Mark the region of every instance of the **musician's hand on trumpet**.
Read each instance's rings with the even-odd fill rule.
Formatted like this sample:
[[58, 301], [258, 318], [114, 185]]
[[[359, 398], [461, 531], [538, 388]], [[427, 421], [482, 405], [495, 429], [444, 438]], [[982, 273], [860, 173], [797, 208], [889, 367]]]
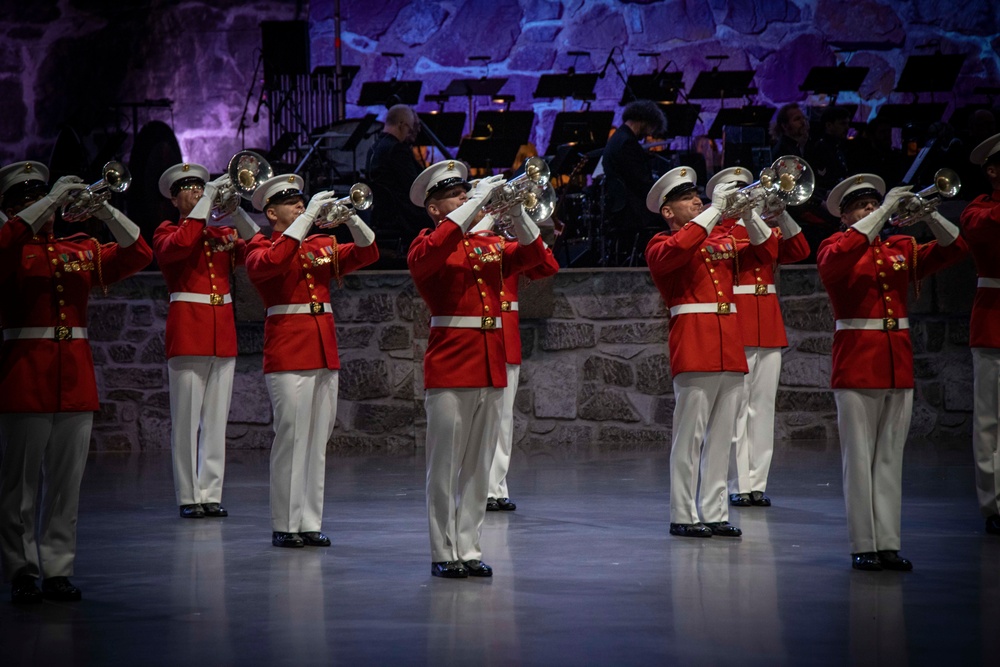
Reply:
[[333, 228], [356, 217], [355, 211], [366, 210], [372, 206], [373, 198], [371, 189], [363, 183], [356, 183], [351, 187], [348, 196], [338, 199], [326, 202], [317, 215], [315, 224], [319, 227], [325, 229]]
[[75, 176], [63, 176], [55, 182], [48, 193], [37, 201], [17, 213], [17, 217], [28, 225], [36, 234], [43, 226], [53, 221], [56, 210], [70, 202], [81, 192], [87, 190], [81, 179]]

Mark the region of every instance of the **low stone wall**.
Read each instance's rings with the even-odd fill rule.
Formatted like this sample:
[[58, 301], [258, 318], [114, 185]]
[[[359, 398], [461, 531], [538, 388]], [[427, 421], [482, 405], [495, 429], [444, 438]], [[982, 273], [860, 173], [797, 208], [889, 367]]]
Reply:
[[[586, 458], [598, 454], [667, 450], [674, 402], [667, 350], [668, 316], [646, 269], [574, 269], [522, 286], [520, 299], [524, 361], [515, 408], [515, 448], [558, 457]], [[361, 272], [348, 276], [332, 298], [341, 354], [339, 411], [330, 450], [354, 454], [412, 454], [423, 445], [422, 360], [428, 334], [428, 312], [406, 272]], [[169, 400], [163, 340], [168, 296], [161, 274], [148, 271], [112, 287], [109, 296], [93, 296], [89, 327], [103, 405], [94, 427], [94, 447], [103, 452], [169, 448]], [[972, 395], [971, 357], [968, 348], [968, 316], [975, 287], [975, 273], [969, 260], [924, 281], [919, 298], [910, 301], [916, 380], [912, 437], [965, 436], [970, 430]], [[829, 385], [833, 320], [827, 298], [813, 266], [792, 266], [781, 269], [779, 287], [790, 345], [785, 352], [777, 403], [777, 438], [822, 441], [836, 436], [836, 411]], [[233, 287], [240, 346], [228, 432], [230, 449], [268, 449], [272, 439], [270, 405], [262, 375], [263, 307], [241, 269]]]

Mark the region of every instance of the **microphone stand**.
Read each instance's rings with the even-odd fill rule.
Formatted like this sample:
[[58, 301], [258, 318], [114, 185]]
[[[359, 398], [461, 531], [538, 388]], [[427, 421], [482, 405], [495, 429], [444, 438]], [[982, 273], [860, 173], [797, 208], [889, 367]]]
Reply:
[[[241, 116], [239, 125], [236, 135], [241, 137], [241, 148], [245, 148], [245, 132], [247, 128], [246, 118], [249, 106], [258, 78], [259, 71], [263, 60], [263, 53], [261, 50], [256, 64], [250, 87], [248, 90]], [[262, 86], [261, 97], [263, 99], [264, 89]]]

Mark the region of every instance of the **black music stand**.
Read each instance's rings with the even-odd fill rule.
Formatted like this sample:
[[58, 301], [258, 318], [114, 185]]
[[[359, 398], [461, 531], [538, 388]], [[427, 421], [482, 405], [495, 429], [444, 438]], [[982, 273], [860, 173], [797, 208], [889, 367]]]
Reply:
[[747, 106], [742, 108], [720, 109], [709, 131], [708, 136], [714, 139], [723, 138], [723, 128], [736, 126], [745, 127], [758, 127], [767, 129], [774, 111], [769, 106]]
[[429, 128], [440, 140], [446, 146], [458, 146], [461, 140], [466, 120], [466, 112], [440, 112], [436, 113], [417, 113], [423, 126], [414, 143], [420, 146], [429, 146], [436, 145], [430, 138], [423, 128]]
[[659, 107], [667, 119], [667, 127], [662, 137], [666, 138], [679, 137], [692, 137], [702, 108], [700, 104], [672, 104], [658, 103]]
[[564, 145], [574, 145], [579, 152], [585, 152], [602, 147], [607, 143], [614, 117], [614, 112], [608, 111], [588, 111], [586, 112], [561, 112], [556, 115], [548, 147], [544, 154], [549, 155], [556, 154], [559, 148]]
[[908, 125], [927, 126], [942, 119], [947, 106], [945, 102], [937, 103], [901, 104], [886, 104], [880, 107], [876, 117], [878, 121], [886, 123], [895, 128], [902, 128]]
[[508, 78], [484, 78], [480, 79], [453, 79], [441, 94], [450, 97], [470, 97], [483, 96], [492, 97], [497, 94], [506, 82]]
[[841, 92], [849, 91], [854, 92], [859, 90], [869, 71], [869, 67], [848, 67], [843, 65], [832, 67], [812, 67], [805, 80], [799, 87], [799, 91], [830, 95], [833, 99]]
[[507, 169], [512, 165], [520, 147], [528, 142], [534, 119], [534, 111], [481, 111], [476, 116], [472, 136], [463, 138], [459, 146], [458, 159], [463, 160], [473, 167], [481, 167], [489, 169]]
[[946, 55], [938, 53], [934, 55], [913, 55], [908, 57], [894, 92], [908, 92], [912, 93], [931, 92], [949, 92], [953, 89], [959, 73], [966, 58], [965, 54]]
[[573, 73], [571, 74], [541, 74], [532, 98], [564, 99], [569, 98], [581, 100], [595, 100], [594, 89], [598, 76], [597, 72], [584, 74]]
[[365, 82], [362, 86], [359, 99], [357, 103], [358, 106], [382, 106], [389, 107], [398, 104], [414, 105], [418, 103], [422, 86], [422, 81], [416, 80], [391, 80], [387, 82]]
[[659, 102], [676, 102], [679, 92], [683, 87], [683, 72], [658, 72], [653, 74], [641, 75], [629, 75], [619, 105], [623, 106], [636, 100], [644, 99]]
[[[341, 92], [344, 93], [349, 89], [360, 70], [360, 66], [341, 65], [341, 75], [342, 83]], [[324, 77], [332, 79], [336, 78], [336, 66], [318, 66], [313, 69], [312, 74], [315, 77]]]
[[749, 87], [755, 73], [751, 70], [725, 71], [710, 70], [701, 72], [698, 76], [687, 97], [691, 99], [721, 99], [746, 97], [756, 90]]

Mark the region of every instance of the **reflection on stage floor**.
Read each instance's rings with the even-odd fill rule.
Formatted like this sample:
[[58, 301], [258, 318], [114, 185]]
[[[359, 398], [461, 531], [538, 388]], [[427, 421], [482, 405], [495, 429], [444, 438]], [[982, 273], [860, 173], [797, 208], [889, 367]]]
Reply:
[[668, 458], [662, 455], [577, 462], [515, 455], [509, 486], [518, 511], [488, 513], [483, 533], [484, 560], [495, 568], [493, 579], [444, 580], [430, 577], [422, 458], [328, 458], [324, 531], [334, 540], [332, 549], [280, 549], [270, 546], [267, 452], [229, 452], [224, 502], [229, 519], [182, 520], [176, 516], [168, 453], [92, 456], [84, 481], [75, 582], [84, 590], [84, 602], [19, 607], [0, 601], [0, 665], [334, 665], [517, 665], [795, 665], [996, 664], [1000, 642], [1000, 539], [985, 535], [975, 500], [971, 451], [966, 443], [915, 443], [908, 447], [904, 473], [903, 554], [916, 564], [913, 573], [851, 571], [837, 444], [780, 442], [768, 491], [774, 507], [731, 510], [731, 520], [745, 531], [742, 539], [687, 539], [668, 536]]

